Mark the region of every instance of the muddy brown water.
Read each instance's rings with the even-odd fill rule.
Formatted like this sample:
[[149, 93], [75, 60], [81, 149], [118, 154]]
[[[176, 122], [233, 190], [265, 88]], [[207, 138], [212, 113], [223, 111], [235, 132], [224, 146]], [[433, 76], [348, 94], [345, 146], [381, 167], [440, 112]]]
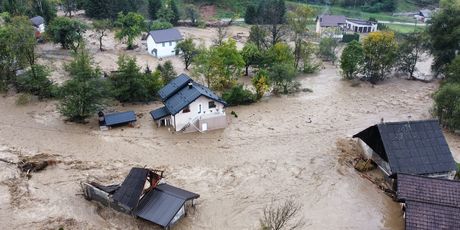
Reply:
[[[29, 228], [106, 229], [157, 229], [153, 225], [110, 210], [83, 199], [79, 190], [79, 182], [91, 178], [106, 183], [120, 182], [132, 166], [146, 166], [166, 170], [166, 180], [172, 184], [200, 194], [196, 208], [174, 228], [177, 229], [257, 229], [264, 207], [272, 202], [279, 202], [291, 198], [303, 206], [301, 214], [305, 222], [303, 229], [403, 229], [403, 222], [400, 207], [368, 181], [363, 179], [352, 169], [339, 163], [336, 141], [341, 138], [348, 138], [357, 132], [384, 119], [385, 121], [430, 118], [431, 95], [438, 87], [437, 83], [425, 83], [400, 79], [392, 79], [374, 87], [364, 83], [357, 87], [351, 87], [350, 83], [340, 80], [338, 70], [328, 64], [319, 74], [299, 77], [302, 86], [312, 89], [312, 93], [300, 93], [292, 96], [268, 97], [253, 105], [227, 108], [227, 114], [234, 110], [238, 115], [227, 129], [201, 134], [171, 134], [164, 128], [156, 128], [147, 113], [161, 104], [135, 105], [114, 108], [120, 110], [132, 109], [143, 114], [136, 128], [118, 128], [105, 132], [98, 131], [95, 117], [90, 124], [80, 125], [63, 122], [56, 109], [55, 102], [41, 102], [26, 106], [15, 106], [15, 97], [0, 97], [0, 157], [15, 160], [20, 154], [52, 153], [61, 163], [33, 175], [30, 181], [22, 178], [14, 167], [1, 162], [0, 185], [0, 221], [5, 229]], [[459, 160], [460, 138], [447, 133], [447, 138], [455, 157]]]

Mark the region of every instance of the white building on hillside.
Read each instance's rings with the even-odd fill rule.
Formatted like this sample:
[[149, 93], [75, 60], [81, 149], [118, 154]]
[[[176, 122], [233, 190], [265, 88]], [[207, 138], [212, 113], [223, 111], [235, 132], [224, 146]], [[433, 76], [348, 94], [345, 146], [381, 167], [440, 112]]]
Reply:
[[176, 55], [175, 49], [178, 42], [182, 40], [183, 38], [178, 29], [174, 28], [168, 29], [151, 31], [148, 36], [147, 41], [147, 45], [148, 53], [153, 56], [159, 58], [171, 56]]
[[226, 103], [207, 87], [195, 82], [186, 75], [181, 74], [160, 90], [159, 94], [165, 106], [157, 109], [150, 112], [152, 117], [158, 126], [172, 126], [176, 132], [187, 132], [204, 131], [223, 128], [227, 127], [228, 123], [225, 111]]
[[323, 15], [317, 17], [316, 22], [316, 32], [319, 34], [327, 33], [329, 36], [331, 32], [335, 35], [342, 34], [345, 32], [366, 33], [373, 32], [377, 31], [377, 24], [376, 22], [358, 19], [347, 18], [342, 15]]
[[364, 20], [347, 18], [346, 21], [346, 28], [350, 31], [358, 33], [368, 33], [377, 31], [377, 26], [378, 24], [376, 22]]

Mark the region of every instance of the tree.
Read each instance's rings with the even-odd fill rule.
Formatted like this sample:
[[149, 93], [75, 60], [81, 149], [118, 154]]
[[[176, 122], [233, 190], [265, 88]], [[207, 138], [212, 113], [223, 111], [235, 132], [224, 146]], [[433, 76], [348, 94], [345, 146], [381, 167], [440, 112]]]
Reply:
[[257, 11], [255, 6], [251, 4], [247, 6], [244, 18], [245, 23], [248, 24], [252, 24], [256, 23], [258, 15], [257, 16]]
[[9, 15], [16, 16], [27, 15], [27, 14], [29, 10], [28, 1], [24, 0], [5, 0], [7, 1], [3, 2], [3, 12], [7, 12], [11, 14]]
[[50, 23], [46, 29], [46, 32], [50, 39], [55, 43], [60, 43], [63, 49], [71, 49], [74, 51], [78, 50], [82, 43], [84, 43], [83, 37], [83, 33], [86, 33], [87, 26], [81, 22], [77, 20], [64, 17], [57, 17]]
[[160, 9], [162, 4], [161, 5], [161, 0], [148, 0], [148, 9], [149, 15], [151, 20], [155, 20], [159, 18], [158, 17], [157, 13], [159, 9]]
[[113, 25], [111, 21], [107, 19], [102, 19], [104, 20], [94, 20], [92, 24], [93, 28], [94, 28], [98, 38], [99, 42], [99, 47], [100, 51], [104, 51], [103, 46], [103, 39], [106, 35], [107, 37], [107, 32], [111, 30], [113, 27]]
[[299, 221], [294, 221], [294, 220], [301, 210], [302, 206], [293, 202], [292, 200], [288, 200], [284, 202], [284, 203], [277, 207], [272, 204], [264, 208], [263, 218], [260, 219], [261, 230], [277, 230], [288, 229], [292, 230], [300, 228], [304, 225], [303, 219], [297, 220]]
[[311, 42], [303, 41], [301, 47], [300, 55], [301, 57], [302, 64], [301, 68], [302, 72], [307, 73], [312, 73], [316, 72], [319, 68], [320, 67], [320, 63], [316, 62], [315, 59], [315, 53], [317, 53], [317, 46], [315, 45]]
[[139, 0], [84, 0], [85, 2], [84, 6], [85, 12], [88, 17], [99, 19], [105, 19], [109, 18], [115, 20], [120, 12], [126, 14], [129, 12], [138, 12], [138, 6], [142, 5], [143, 1]]
[[359, 72], [359, 67], [362, 65], [364, 57], [362, 45], [357, 41], [355, 40], [347, 44], [342, 53], [340, 60], [340, 67], [342, 71], [344, 78], [350, 80], [354, 78], [355, 78], [357, 72]]
[[251, 42], [247, 42], [243, 48], [241, 52], [241, 54], [245, 63], [245, 75], [248, 76], [249, 71], [248, 71], [250, 66], [259, 64], [261, 59], [261, 53], [257, 46], [255, 44]]
[[55, 18], [57, 14], [56, 5], [54, 1], [50, 0], [32, 0], [31, 3], [30, 15], [33, 16], [39, 15], [43, 17], [48, 24], [50, 22]]
[[460, 55], [456, 55], [458, 56], [447, 66], [445, 73], [445, 78], [446, 82], [451, 83], [456, 83], [460, 84]]
[[110, 77], [114, 90], [115, 98], [121, 102], [146, 102], [154, 99], [156, 93], [162, 85], [161, 81], [157, 75], [146, 73], [142, 73], [136, 63], [136, 59], [127, 56], [121, 55], [117, 61], [118, 67], [117, 71]]
[[294, 61], [295, 68], [298, 68], [301, 57], [302, 46], [303, 42], [302, 42], [305, 35], [309, 30], [307, 25], [311, 24], [311, 19], [314, 15], [314, 11], [311, 7], [304, 5], [300, 5], [293, 11], [288, 13], [287, 20], [290, 28], [293, 33], [293, 39], [295, 44], [294, 51], [295, 63]]
[[160, 74], [161, 79], [163, 80], [164, 84], [167, 84], [177, 76], [177, 74], [174, 70], [174, 68], [171, 61], [167, 60], [163, 65], [159, 64], [158, 65], [156, 69]]
[[435, 93], [434, 98], [435, 103], [434, 110], [436, 115], [444, 126], [452, 130], [456, 130], [460, 129], [460, 84], [456, 83], [449, 83], [444, 85]]
[[258, 25], [253, 25], [255, 26], [251, 26], [250, 33], [248, 41], [254, 43], [258, 48], [260, 50], [263, 48], [267, 47], [267, 43], [266, 39], [268, 34], [266, 30], [263, 27]]
[[188, 18], [191, 22], [192, 26], [197, 26], [200, 15], [196, 6], [192, 4], [189, 4], [185, 6], [185, 15], [187, 20]]
[[157, 21], [152, 21], [148, 26], [150, 31], [153, 30], [160, 30], [172, 28], [174, 26], [169, 22], [168, 22], [156, 20]]
[[440, 5], [440, 11], [433, 16], [428, 27], [428, 32], [432, 46], [430, 47], [431, 53], [434, 57], [434, 61], [432, 66], [433, 70], [439, 73], [443, 72], [445, 68], [456, 56], [460, 50], [460, 43], [458, 42], [460, 35], [460, 4], [455, 0], [443, 0]]
[[110, 97], [110, 87], [107, 81], [101, 78], [101, 72], [99, 68], [92, 65], [92, 58], [86, 50], [80, 49], [74, 54], [74, 59], [66, 68], [72, 78], [64, 83], [60, 91], [60, 100], [59, 109], [60, 113], [71, 121], [78, 122], [84, 122], [85, 119], [93, 115], [104, 107]]
[[398, 70], [409, 75], [409, 79], [414, 79], [413, 75], [416, 69], [416, 65], [424, 51], [425, 38], [424, 33], [420, 32], [412, 32], [414, 33], [405, 34], [401, 35], [403, 36], [402, 40], [399, 45], [397, 66]]
[[78, 1], [76, 0], [61, 0], [61, 2], [65, 16], [73, 17], [72, 16], [72, 12], [78, 10]]
[[176, 25], [177, 25], [177, 24], [180, 19], [180, 14], [176, 3], [175, 0], [170, 0], [170, 7], [173, 14], [173, 16], [170, 22], [172, 23], [170, 24]]
[[192, 39], [193, 38], [186, 38], [186, 39], [178, 43], [177, 44], [175, 50], [176, 48], [176, 52], [180, 53], [180, 54], [184, 61], [186, 71], [188, 68], [192, 62], [194, 57], [197, 53], [198, 50], [197, 49]]
[[228, 29], [226, 24], [222, 22], [218, 22], [220, 23], [217, 23], [216, 28], [217, 35], [216, 39], [213, 40], [214, 44], [214, 45], [219, 46], [223, 43], [228, 34]]
[[257, 13], [259, 17], [258, 18], [259, 23], [263, 25], [267, 25], [267, 27], [271, 34], [271, 45], [274, 45], [280, 41], [286, 32], [285, 24], [286, 20], [286, 8], [284, 0], [263, 0], [259, 2], [258, 11]]
[[268, 72], [264, 70], [260, 70], [252, 79], [252, 83], [256, 91], [256, 99], [258, 100], [262, 98], [265, 93], [269, 91], [270, 87], [270, 83], [268, 75]]
[[175, 24], [173, 22], [175, 17], [176, 17], [175, 13], [172, 9], [171, 5], [169, 1], [165, 1], [162, 5], [162, 7], [158, 10], [157, 14], [158, 20], [171, 23], [171, 24]]
[[396, 60], [397, 56], [397, 44], [395, 40], [394, 32], [380, 31], [376, 32], [371, 32], [363, 41], [363, 49], [364, 53], [363, 66], [362, 71], [366, 78], [373, 84], [385, 79], [386, 75], [390, 72]]
[[286, 64], [294, 66], [294, 56], [292, 51], [288, 44], [280, 42], [271, 47], [265, 55], [267, 56], [265, 62], [265, 66], [269, 66], [273, 64], [278, 63]]
[[243, 85], [241, 83], [230, 88], [229, 90], [225, 91], [222, 95], [223, 100], [232, 106], [241, 105], [247, 105], [255, 102], [256, 100], [255, 96], [250, 90], [244, 89]]
[[293, 82], [296, 75], [296, 71], [293, 65], [292, 65], [288, 63], [276, 63], [270, 68], [269, 73], [270, 81], [271, 81], [274, 87], [274, 92], [276, 93], [282, 91], [283, 94], [287, 94], [289, 93], [289, 89]]
[[116, 24], [119, 29], [115, 34], [115, 37], [120, 40], [127, 39], [127, 45], [128, 43], [127, 50], [134, 49], [134, 45], [133, 43], [135, 38], [140, 35], [145, 28], [144, 20], [143, 16], [137, 13], [131, 12], [124, 14], [120, 12], [116, 21]]
[[39, 99], [48, 98], [55, 96], [56, 87], [51, 80], [48, 79], [50, 72], [45, 66], [41, 65], [32, 65], [31, 68], [18, 78], [17, 89], [20, 92], [25, 92], [39, 97]]
[[321, 39], [319, 46], [319, 55], [325, 60], [330, 61], [333, 63], [334, 63], [337, 57], [336, 56], [336, 49], [338, 45], [336, 40], [334, 38], [330, 37], [325, 37]]

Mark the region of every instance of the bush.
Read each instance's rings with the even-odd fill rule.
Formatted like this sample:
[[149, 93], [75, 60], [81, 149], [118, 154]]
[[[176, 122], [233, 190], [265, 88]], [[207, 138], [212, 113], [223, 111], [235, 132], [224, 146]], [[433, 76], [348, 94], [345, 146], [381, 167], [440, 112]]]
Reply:
[[17, 105], [26, 105], [30, 103], [32, 99], [32, 96], [30, 94], [24, 93], [25, 94], [20, 94], [17, 99], [16, 102]]
[[360, 37], [361, 36], [357, 33], [353, 33], [355, 34], [343, 34], [342, 41], [342, 42], [347, 43], [348, 43], [354, 40], [359, 41]]
[[255, 102], [256, 100], [256, 95], [255, 95], [249, 90], [243, 88], [243, 85], [236, 85], [229, 90], [223, 93], [222, 97], [224, 101], [226, 101], [230, 106], [243, 105], [247, 105]]
[[170, 22], [158, 21], [159, 20], [151, 22], [149, 26], [149, 30], [159, 30], [172, 28], [173, 26]]
[[444, 85], [436, 92], [434, 96], [435, 104], [434, 110], [435, 114], [439, 119], [444, 126], [452, 130], [456, 130], [460, 129], [460, 84], [448, 84]]
[[19, 92], [23, 92], [38, 96], [40, 100], [41, 99], [46, 98], [50, 98], [56, 96], [56, 87], [51, 80], [48, 79], [49, 74], [49, 70], [44, 66], [40, 65], [33, 65], [30, 70], [29, 70], [23, 75], [17, 79], [17, 88]]

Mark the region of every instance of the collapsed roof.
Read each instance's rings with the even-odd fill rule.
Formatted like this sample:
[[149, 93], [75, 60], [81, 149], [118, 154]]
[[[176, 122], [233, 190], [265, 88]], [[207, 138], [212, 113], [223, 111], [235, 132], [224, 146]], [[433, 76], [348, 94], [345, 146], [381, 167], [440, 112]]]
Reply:
[[401, 173], [416, 174], [420, 175], [424, 174], [441, 173], [455, 171], [457, 167], [437, 120], [423, 120], [419, 121], [396, 122], [383, 123], [372, 126], [353, 136], [359, 138], [363, 141], [377, 154], [384, 160], [388, 162], [393, 175], [397, 173]]
[[406, 206], [405, 212], [406, 224], [406, 230], [419, 229], [460, 229], [460, 181], [433, 178], [403, 174], [397, 174], [397, 183], [396, 194], [399, 202], [404, 202]]

